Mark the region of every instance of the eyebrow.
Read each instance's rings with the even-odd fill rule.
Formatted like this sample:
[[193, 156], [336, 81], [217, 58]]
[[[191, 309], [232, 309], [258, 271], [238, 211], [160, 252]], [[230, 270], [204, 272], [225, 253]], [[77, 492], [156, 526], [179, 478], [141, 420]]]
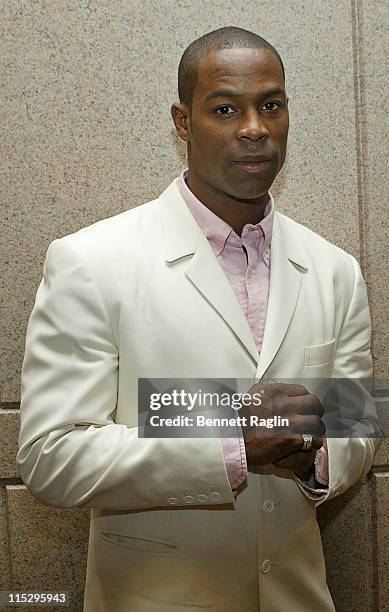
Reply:
[[[207, 101], [210, 99], [218, 97], [240, 97], [241, 94], [227, 90], [216, 90], [218, 91], [211, 92], [206, 96], [205, 101]], [[285, 90], [281, 88], [275, 87], [260, 94], [260, 97], [263, 98], [278, 94], [285, 94]]]

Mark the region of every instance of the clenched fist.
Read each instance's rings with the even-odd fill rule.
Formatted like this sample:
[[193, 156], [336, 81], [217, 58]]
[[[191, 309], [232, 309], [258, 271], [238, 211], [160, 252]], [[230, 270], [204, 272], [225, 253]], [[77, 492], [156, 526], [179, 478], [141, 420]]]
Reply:
[[[325, 432], [325, 426], [321, 419], [324, 409], [318, 397], [312, 394], [303, 385], [278, 383], [267, 384], [257, 383], [251, 387], [248, 392], [251, 396], [260, 397], [261, 401], [260, 405], [254, 400], [240, 409], [240, 416], [245, 417], [246, 425], [242, 427], [248, 464], [255, 465], [275, 464], [280, 467], [284, 467], [300, 473], [307, 471], [312, 464], [314, 459], [315, 451], [322, 446]], [[271, 429], [253, 425], [256, 416], [261, 419], [271, 419], [276, 416], [288, 420], [289, 426], [275, 426]], [[302, 433], [308, 433], [313, 436], [312, 451], [302, 451]]]

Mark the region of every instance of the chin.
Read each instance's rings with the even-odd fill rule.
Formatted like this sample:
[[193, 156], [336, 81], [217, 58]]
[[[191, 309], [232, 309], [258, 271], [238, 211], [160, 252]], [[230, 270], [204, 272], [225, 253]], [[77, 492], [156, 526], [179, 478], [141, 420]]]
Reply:
[[246, 184], [244, 189], [241, 188], [234, 190], [236, 192], [232, 195], [239, 199], [250, 199], [255, 200], [259, 198], [267, 193], [271, 185], [271, 184], [261, 185], [261, 186]]

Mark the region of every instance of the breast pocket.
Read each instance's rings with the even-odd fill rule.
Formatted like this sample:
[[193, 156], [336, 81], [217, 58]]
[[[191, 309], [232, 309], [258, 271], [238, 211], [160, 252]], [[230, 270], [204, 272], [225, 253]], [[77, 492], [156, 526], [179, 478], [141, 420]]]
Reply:
[[305, 366], [308, 367], [312, 366], [316, 366], [329, 363], [333, 361], [335, 352], [335, 338], [327, 343], [317, 345], [305, 346], [304, 351]]

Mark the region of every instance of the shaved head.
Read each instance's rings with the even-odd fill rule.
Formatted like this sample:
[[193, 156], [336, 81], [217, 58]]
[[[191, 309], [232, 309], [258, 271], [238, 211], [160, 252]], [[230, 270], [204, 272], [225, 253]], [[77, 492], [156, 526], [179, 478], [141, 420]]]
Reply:
[[242, 48], [263, 48], [267, 49], [273, 53], [280, 63], [285, 81], [285, 73], [282, 60], [276, 49], [268, 42], [257, 34], [241, 28], [232, 26], [227, 26], [210, 32], [202, 36], [190, 44], [184, 52], [181, 58], [178, 69], [178, 91], [180, 102], [185, 104], [191, 112], [193, 95], [197, 83], [198, 75], [198, 69], [200, 61], [212, 51], [223, 49]]

